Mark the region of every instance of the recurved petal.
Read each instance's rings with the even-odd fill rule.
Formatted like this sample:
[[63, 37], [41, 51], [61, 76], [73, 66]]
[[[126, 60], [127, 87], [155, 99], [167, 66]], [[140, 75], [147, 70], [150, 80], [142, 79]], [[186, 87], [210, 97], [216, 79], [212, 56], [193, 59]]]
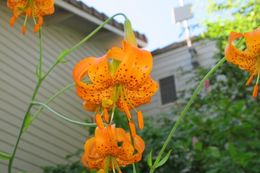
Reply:
[[107, 53], [107, 57], [111, 59], [116, 59], [114, 60], [122, 61], [123, 60], [125, 55], [124, 51], [120, 48], [116, 47], [114, 47], [110, 49]]
[[116, 82], [124, 84], [127, 88], [131, 89], [135, 89], [140, 87], [149, 75], [151, 71], [152, 67], [152, 55], [147, 51], [138, 48], [132, 45], [125, 41], [123, 43], [123, 50], [125, 54], [125, 55], [120, 65], [115, 74], [115, 80]]
[[92, 112], [96, 111], [99, 105], [91, 103], [91, 102], [84, 101], [83, 103], [83, 107], [88, 111], [92, 111]]
[[244, 34], [245, 40], [246, 38], [247, 50], [251, 52], [259, 55], [260, 53], [260, 27], [257, 28], [257, 29], [251, 32], [248, 32]]
[[102, 100], [111, 98], [113, 89], [112, 87], [106, 88], [105, 88], [102, 86], [100, 86], [92, 84], [87, 84], [83, 83], [82, 86], [76, 86], [76, 92], [79, 97], [84, 100], [89, 104], [96, 105], [100, 105], [102, 104]]
[[106, 56], [102, 56], [104, 57], [98, 59], [95, 64], [91, 65], [88, 70], [88, 74], [89, 78], [93, 84], [100, 85], [102, 85], [106, 87], [112, 84], [112, 79], [109, 70], [109, 63]]
[[225, 56], [227, 60], [228, 61], [234, 64], [239, 66], [241, 69], [251, 72], [249, 73], [253, 73], [255, 71], [256, 57], [255, 53], [250, 51], [249, 49], [242, 51], [238, 49], [233, 45], [233, 41], [238, 38], [243, 37], [243, 34], [232, 32], [230, 35], [228, 45], [225, 50]]
[[[133, 107], [132, 106], [136, 107], [146, 103], [149, 103], [151, 99], [151, 98], [155, 93], [158, 89], [158, 85], [155, 81], [150, 78], [152, 77], [148, 77], [144, 82], [142, 86], [135, 90], [129, 90], [127, 87], [126, 89], [125, 87], [124, 94], [128, 103], [130, 102], [133, 105], [128, 105], [129, 108]], [[117, 104], [120, 109], [123, 110], [123, 105], [119, 99], [118, 103]]]
[[77, 63], [74, 68], [72, 74], [74, 80], [77, 85], [79, 85], [84, 82], [80, 81], [86, 76], [88, 76], [88, 74], [89, 68], [98, 62], [98, 59], [94, 57], [89, 57], [85, 58]]

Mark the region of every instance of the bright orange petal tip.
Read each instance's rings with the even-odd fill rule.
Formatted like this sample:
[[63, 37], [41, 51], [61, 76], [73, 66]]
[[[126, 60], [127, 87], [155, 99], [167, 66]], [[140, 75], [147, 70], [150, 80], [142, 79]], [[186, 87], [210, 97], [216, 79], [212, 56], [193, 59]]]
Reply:
[[138, 126], [140, 130], [142, 130], [144, 126], [144, 122], [142, 112], [140, 111], [138, 111], [137, 114]]
[[253, 95], [252, 95], [255, 99], [258, 95], [259, 88], [258, 85], [255, 85], [253, 91]]

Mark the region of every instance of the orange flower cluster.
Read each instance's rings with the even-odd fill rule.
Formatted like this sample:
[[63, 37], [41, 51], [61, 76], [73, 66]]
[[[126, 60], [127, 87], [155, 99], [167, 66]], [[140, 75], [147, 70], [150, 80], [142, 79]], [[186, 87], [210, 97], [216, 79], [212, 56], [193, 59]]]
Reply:
[[[112, 108], [117, 107], [125, 113], [129, 121], [129, 126], [134, 135], [134, 130], [130, 110], [134, 109], [137, 114], [139, 126], [142, 130], [143, 126], [142, 113], [136, 110], [136, 107], [149, 102], [156, 91], [157, 91], [158, 87], [157, 83], [149, 76], [152, 68], [152, 56], [148, 51], [142, 50], [132, 45], [126, 41], [123, 41], [123, 48], [114, 47], [107, 52], [107, 54], [100, 58], [88, 57], [79, 62], [75, 67], [73, 72], [73, 76], [76, 86], [77, 95], [84, 100], [84, 107], [90, 111], [94, 111], [103, 110], [104, 118], [108, 122], [110, 118], [106, 116], [108, 111]], [[86, 78], [90, 79], [87, 83], [82, 80]]]
[[[22, 15], [25, 15], [24, 23], [21, 29], [23, 34], [24, 33], [26, 32], [26, 25], [28, 17], [32, 17], [35, 22], [34, 32], [38, 32], [43, 23], [43, 16], [48, 15], [50, 15], [54, 13], [54, 0], [8, 0], [7, 2], [7, 6], [13, 11], [13, 15], [11, 19], [10, 20], [10, 25], [13, 26], [18, 17]], [[37, 23], [36, 21], [37, 19]]]
[[[131, 109], [135, 111], [137, 116], [139, 130], [143, 128], [144, 124], [142, 112], [137, 110], [137, 107], [143, 104], [150, 102], [152, 96], [154, 95], [158, 88], [157, 83], [152, 79], [150, 75], [152, 68], [152, 55], [147, 51], [140, 49], [136, 46], [126, 41], [123, 41], [122, 48], [116, 47], [111, 48], [102, 58], [89, 57], [82, 60], [76, 65], [73, 71], [73, 76], [75, 83], [77, 95], [84, 100], [84, 106], [86, 110], [96, 112], [96, 122], [98, 127], [96, 129], [95, 136], [87, 141], [85, 145], [85, 152], [82, 158], [82, 162], [86, 167], [100, 170], [100, 172], [106, 172], [111, 169], [116, 169], [120, 172], [120, 166], [125, 166], [140, 161], [144, 148], [144, 141], [137, 135], [135, 125], [132, 119]], [[119, 128], [115, 128], [112, 124], [114, 115], [115, 108], [117, 108], [123, 112], [124, 112], [128, 120], [128, 125], [130, 130], [130, 134]]]
[[132, 144], [130, 134], [125, 132], [125, 130], [121, 128], [116, 128], [115, 125], [109, 125], [106, 127], [101, 128], [97, 127], [95, 131], [95, 136], [89, 139], [85, 144], [84, 149], [84, 153], [81, 160], [83, 164], [87, 167], [91, 169], [98, 169], [102, 172], [106, 172], [110, 169], [116, 170], [121, 173], [120, 167], [125, 166], [132, 163], [140, 161], [145, 147], [144, 141], [137, 135], [133, 138], [134, 144]]
[[[251, 84], [255, 76], [256, 76], [256, 80], [252, 96], [256, 98], [259, 92], [259, 88], [258, 83], [259, 85], [260, 71], [260, 27], [257, 28], [257, 29], [251, 32], [244, 33], [240, 33], [232, 32], [229, 37], [229, 43], [225, 51], [225, 56], [227, 60], [228, 61], [234, 64], [239, 66], [242, 70], [248, 71], [250, 74], [250, 76], [246, 84], [247, 86]], [[246, 44], [246, 48], [244, 51], [240, 50], [233, 45], [233, 41], [234, 41], [239, 38], [243, 38], [244, 36]]]

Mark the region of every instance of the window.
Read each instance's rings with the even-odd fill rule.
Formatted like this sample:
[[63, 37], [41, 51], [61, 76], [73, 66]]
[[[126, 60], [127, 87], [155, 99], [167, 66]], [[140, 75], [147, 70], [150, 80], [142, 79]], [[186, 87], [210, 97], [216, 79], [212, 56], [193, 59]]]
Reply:
[[170, 76], [159, 80], [160, 89], [161, 95], [161, 102], [163, 105], [169, 103], [173, 102], [177, 100], [176, 90], [174, 76]]

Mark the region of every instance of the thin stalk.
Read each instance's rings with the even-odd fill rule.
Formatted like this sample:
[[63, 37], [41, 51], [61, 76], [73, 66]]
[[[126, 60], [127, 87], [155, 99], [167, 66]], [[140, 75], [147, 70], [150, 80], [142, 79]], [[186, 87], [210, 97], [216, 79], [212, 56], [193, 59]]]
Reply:
[[[23, 120], [22, 125], [19, 131], [18, 137], [17, 138], [16, 143], [10, 158], [8, 165], [8, 173], [11, 173], [13, 161], [18, 147], [20, 141], [21, 135], [22, 137], [23, 130], [27, 117], [29, 114], [33, 105], [30, 103], [28, 107]], [[43, 80], [39, 79], [37, 84], [34, 90], [33, 95], [31, 99], [33, 101], [36, 97], [39, 90], [40, 86], [42, 82], [42, 81]]]
[[177, 129], [181, 122], [184, 118], [186, 114], [197, 97], [201, 90], [205, 82], [226, 60], [224, 56], [211, 70], [210, 70], [200, 82], [198, 86], [194, 92], [193, 93], [190, 99], [184, 108], [180, 115], [180, 116], [172, 128], [159, 153], [150, 171], [150, 173], [154, 173], [155, 170], [164, 152], [170, 141]]
[[42, 30], [40, 27], [39, 34], [39, 44], [40, 50], [39, 65], [39, 76], [38, 76], [40, 80], [42, 77], [42, 66], [43, 56], [42, 41]]
[[58, 116], [58, 117], [63, 119], [69, 122], [74, 124], [81, 125], [89, 127], [94, 127], [97, 125], [94, 123], [89, 123], [81, 122], [74, 120], [71, 119], [66, 116], [59, 113], [54, 110], [45, 104], [40, 102], [34, 101], [31, 103], [34, 105], [39, 105], [44, 107], [55, 115]]
[[[74, 81], [73, 83], [69, 84], [63, 88], [47, 99], [44, 103], [46, 105], [47, 105], [53, 101], [53, 100], [65, 92], [73, 87], [74, 87], [75, 83], [74, 85]], [[41, 106], [33, 116], [32, 121], [33, 122], [43, 110], [44, 108], [44, 106]]]

